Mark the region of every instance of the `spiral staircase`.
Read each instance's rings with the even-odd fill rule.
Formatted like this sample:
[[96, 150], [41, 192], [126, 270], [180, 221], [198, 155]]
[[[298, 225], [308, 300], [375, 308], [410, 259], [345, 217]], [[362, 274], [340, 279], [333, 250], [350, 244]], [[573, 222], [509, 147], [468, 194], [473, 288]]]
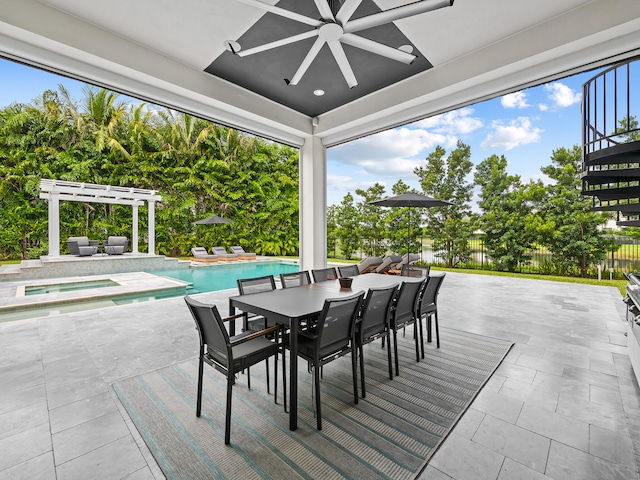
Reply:
[[613, 66], [603, 71], [585, 83], [583, 87], [583, 146], [582, 191], [583, 195], [591, 195], [594, 199], [594, 210], [617, 212], [617, 226], [640, 226], [640, 60], [634, 59]]

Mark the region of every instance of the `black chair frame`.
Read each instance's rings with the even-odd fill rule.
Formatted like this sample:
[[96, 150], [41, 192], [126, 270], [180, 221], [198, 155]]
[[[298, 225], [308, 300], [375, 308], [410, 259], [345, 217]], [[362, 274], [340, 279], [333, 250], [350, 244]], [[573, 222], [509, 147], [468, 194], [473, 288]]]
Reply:
[[[227, 380], [225, 423], [225, 444], [230, 444], [232, 392], [236, 374], [270, 357], [275, 356], [274, 401], [277, 405], [277, 372], [278, 354], [280, 350], [279, 335], [281, 328], [277, 325], [259, 332], [247, 332], [230, 338], [224, 323], [242, 316], [242, 314], [221, 318], [216, 306], [202, 303], [185, 295], [185, 301], [194, 319], [200, 340], [196, 413], [197, 418], [201, 416], [204, 362], [208, 364], [226, 376]], [[284, 403], [286, 407], [286, 362], [283, 354], [283, 381]], [[272, 333], [275, 337], [274, 343], [265, 337]], [[250, 378], [248, 374], [248, 388], [250, 389]], [[267, 390], [269, 394], [269, 383], [267, 379]]]

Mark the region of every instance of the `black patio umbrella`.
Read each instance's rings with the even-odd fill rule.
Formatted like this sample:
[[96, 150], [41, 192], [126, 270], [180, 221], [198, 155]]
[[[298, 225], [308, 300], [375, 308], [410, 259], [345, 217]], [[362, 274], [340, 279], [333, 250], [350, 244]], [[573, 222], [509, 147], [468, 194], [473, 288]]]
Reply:
[[216, 215], [211, 216], [192, 223], [200, 225], [203, 224], [224, 224], [233, 223], [229, 220]]
[[[221, 217], [216, 215], [213, 215], [206, 218], [193, 222], [194, 225], [208, 225], [223, 224], [227, 224], [232, 223], [232, 221]], [[214, 240], [218, 240], [215, 237]]]
[[[430, 208], [451, 205], [453, 203], [418, 193], [406, 193], [400, 195], [389, 197], [379, 200], [369, 202], [369, 204], [374, 205], [393, 208], [397, 207], [420, 208]], [[411, 236], [411, 223], [409, 226], [409, 234], [407, 240], [407, 255], [409, 252], [409, 243]]]

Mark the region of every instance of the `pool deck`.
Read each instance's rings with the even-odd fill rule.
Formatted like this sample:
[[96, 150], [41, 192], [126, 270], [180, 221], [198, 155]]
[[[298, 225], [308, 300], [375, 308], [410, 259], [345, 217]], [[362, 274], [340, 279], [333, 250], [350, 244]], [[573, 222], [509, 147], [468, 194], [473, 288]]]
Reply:
[[[179, 280], [155, 275], [143, 272], [132, 272], [130, 273], [121, 273], [70, 277], [51, 279], [28, 280], [9, 282], [0, 282], [0, 314], [4, 312], [32, 307], [42, 307], [82, 301], [98, 301], [124, 295], [157, 293], [168, 290], [183, 290], [190, 284]], [[118, 284], [114, 286], [88, 289], [81, 289], [63, 292], [29, 295], [25, 295], [25, 287], [55, 284], [72, 284], [89, 281], [97, 281], [99, 280], [110, 280]]]
[[[640, 389], [630, 365], [626, 344], [625, 306], [616, 288], [562, 283], [528, 279], [448, 273], [438, 298], [441, 325], [517, 342], [419, 478], [443, 480], [574, 479], [639, 479], [640, 449]], [[165, 478], [111, 387], [114, 382], [198, 356], [198, 335], [182, 297], [155, 301], [0, 324], [0, 479], [29, 478], [66, 480], [123, 478], [133, 480]], [[200, 300], [216, 304], [222, 313], [227, 314], [228, 298], [235, 290], [198, 294]]]

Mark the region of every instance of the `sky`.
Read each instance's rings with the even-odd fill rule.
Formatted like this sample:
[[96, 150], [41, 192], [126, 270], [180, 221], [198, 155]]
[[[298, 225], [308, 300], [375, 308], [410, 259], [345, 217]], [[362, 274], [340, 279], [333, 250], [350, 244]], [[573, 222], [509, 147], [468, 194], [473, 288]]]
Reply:
[[[411, 187], [420, 190], [417, 177], [413, 172], [414, 167], [426, 165], [425, 160], [438, 144], [450, 152], [460, 140], [471, 147], [471, 160], [476, 165], [493, 154], [504, 155], [507, 160], [509, 173], [519, 175], [524, 182], [534, 179], [546, 180], [539, 167], [549, 164], [553, 149], [581, 144], [581, 85], [596, 73], [587, 72], [496, 98], [327, 149], [327, 201], [329, 205], [340, 203], [345, 195], [351, 192], [358, 201], [362, 199], [355, 195], [356, 188], [366, 188], [377, 182], [385, 185], [387, 194], [391, 194], [391, 186], [401, 179]], [[12, 62], [0, 58], [0, 109], [14, 102], [30, 103], [48, 89], [57, 89], [59, 84], [64, 85], [75, 100], [82, 97], [83, 83]]]

